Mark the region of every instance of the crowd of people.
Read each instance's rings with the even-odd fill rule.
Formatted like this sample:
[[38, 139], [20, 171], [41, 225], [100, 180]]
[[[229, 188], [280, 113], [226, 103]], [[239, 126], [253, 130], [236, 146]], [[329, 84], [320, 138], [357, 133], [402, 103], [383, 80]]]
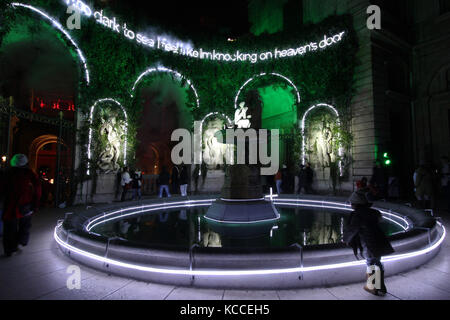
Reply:
[[[179, 194], [182, 196], [188, 196], [188, 186], [190, 181], [189, 168], [185, 165], [180, 166], [173, 166], [171, 174], [165, 165], [163, 166], [159, 175], [158, 176], [156, 183], [158, 187], [158, 197], [161, 198], [165, 195], [166, 197], [170, 197], [174, 194]], [[122, 202], [128, 200], [128, 194], [131, 189], [132, 195], [131, 200], [142, 200], [142, 193], [143, 179], [142, 172], [138, 169], [130, 171], [128, 167], [124, 167], [121, 172], [120, 177], [121, 199]]]

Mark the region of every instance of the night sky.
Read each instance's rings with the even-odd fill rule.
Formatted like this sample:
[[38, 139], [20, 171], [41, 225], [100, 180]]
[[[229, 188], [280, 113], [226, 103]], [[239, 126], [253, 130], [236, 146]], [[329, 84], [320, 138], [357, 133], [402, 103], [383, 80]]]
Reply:
[[198, 34], [211, 34], [235, 37], [248, 33], [249, 28], [248, 17], [248, 0], [234, 1], [184, 1], [166, 0], [162, 1], [122, 0], [96, 0], [99, 6], [106, 6], [110, 8], [114, 11], [128, 17], [134, 17], [143, 25], [160, 27], [168, 31], [195, 32]]

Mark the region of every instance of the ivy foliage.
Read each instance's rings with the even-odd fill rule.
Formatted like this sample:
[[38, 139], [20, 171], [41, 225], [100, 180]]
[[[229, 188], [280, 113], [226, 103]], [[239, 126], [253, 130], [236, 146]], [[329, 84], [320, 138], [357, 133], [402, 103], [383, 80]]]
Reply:
[[[127, 111], [129, 123], [129, 136], [136, 137], [142, 106], [138, 90], [160, 75], [152, 73], [141, 82], [133, 99], [130, 95], [134, 83], [140, 74], [150, 67], [163, 66], [178, 72], [191, 81], [197, 90], [200, 101], [200, 108], [196, 108], [195, 96], [192, 90], [188, 89], [190, 107], [194, 119], [198, 120], [208, 113], [216, 111], [229, 115], [234, 114], [234, 99], [240, 87], [250, 78], [262, 73], [278, 73], [290, 79], [300, 91], [301, 101], [297, 108], [299, 118], [312, 105], [319, 102], [334, 104], [342, 114], [346, 114], [353, 94], [354, 69], [357, 62], [355, 55], [358, 45], [351, 15], [331, 16], [318, 24], [309, 24], [272, 34], [265, 33], [258, 36], [248, 34], [232, 42], [214, 36], [208, 37], [192, 34], [174, 34], [177, 39], [192, 43], [195, 48], [202, 48], [207, 51], [216, 51], [233, 53], [237, 51], [253, 53], [271, 51], [275, 48], [283, 49], [294, 48], [313, 42], [317, 43], [322, 40], [324, 35], [331, 36], [346, 31], [340, 43], [299, 56], [255, 62], [224, 62], [196, 59], [142, 46], [95, 22], [95, 18], [82, 18], [81, 29], [69, 31], [86, 57], [91, 79], [89, 87], [86, 85], [83, 68], [79, 62], [79, 98], [77, 102], [78, 107], [85, 116], [95, 101], [102, 98], [110, 97], [119, 100]], [[68, 16], [65, 1], [43, 0], [31, 0], [26, 2], [41, 9], [59, 21], [64, 28]], [[137, 24], [124, 12], [113, 12], [106, 7], [102, 10], [107, 17], [115, 17], [122, 23], [126, 22], [134, 31], [145, 30], [152, 25], [150, 20], [146, 26]], [[272, 84], [281, 80], [268, 76], [259, 78], [245, 89], [240, 96], [240, 101], [244, 100], [246, 91]], [[16, 8], [13, 12], [39, 21], [41, 17], [37, 14], [23, 8]], [[13, 21], [12, 13], [2, 14], [0, 18]], [[132, 141], [129, 147], [129, 154], [133, 154], [136, 143]], [[70, 47], [70, 43], [55, 30], [56, 34]]]

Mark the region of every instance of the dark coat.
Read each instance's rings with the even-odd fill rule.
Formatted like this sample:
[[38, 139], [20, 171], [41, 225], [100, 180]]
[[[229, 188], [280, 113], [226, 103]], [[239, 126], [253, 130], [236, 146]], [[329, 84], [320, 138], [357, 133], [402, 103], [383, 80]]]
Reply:
[[346, 229], [344, 232], [344, 242], [353, 248], [356, 256], [357, 249], [363, 249], [363, 258], [375, 258], [385, 256], [393, 253], [394, 251], [389, 241], [384, 233], [380, 228], [379, 223], [382, 217], [380, 212], [369, 207], [360, 207], [352, 212], [347, 223]]
[[298, 176], [299, 180], [299, 185], [302, 186], [306, 186], [308, 185], [308, 181], [307, 174], [306, 170], [303, 168], [302, 170], [301, 168]]
[[158, 183], [160, 185], [169, 185], [170, 179], [170, 175], [167, 171], [163, 171], [159, 176]]
[[305, 170], [306, 179], [306, 183], [309, 185], [312, 185], [313, 181], [314, 172], [313, 171], [310, 167], [306, 167]]
[[0, 182], [0, 193], [4, 193], [4, 207], [3, 220], [8, 221], [18, 218], [18, 219], [23, 218], [23, 210], [37, 212], [39, 208], [39, 204], [42, 190], [41, 188], [41, 184], [37, 175], [30, 168], [17, 168], [10, 168]]
[[188, 173], [186, 168], [182, 168], [180, 175], [180, 185], [184, 185], [188, 184], [189, 180], [188, 177]]

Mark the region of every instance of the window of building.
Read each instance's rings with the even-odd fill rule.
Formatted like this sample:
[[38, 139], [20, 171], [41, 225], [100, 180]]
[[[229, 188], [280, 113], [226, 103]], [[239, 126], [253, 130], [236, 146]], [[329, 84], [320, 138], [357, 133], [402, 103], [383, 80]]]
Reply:
[[439, 0], [440, 12], [441, 15], [450, 12], [450, 0]]
[[450, 109], [448, 109], [448, 121], [449, 135], [449, 140], [450, 138]]
[[402, 66], [402, 65], [397, 62], [389, 62], [387, 65], [387, 70], [388, 84], [387, 82], [388, 89], [398, 93], [407, 93], [407, 76], [405, 71]]
[[403, 0], [394, 0], [396, 1], [388, 0], [372, 0], [371, 3], [380, 7], [382, 12], [384, 11], [388, 12], [391, 16], [397, 19], [402, 18], [403, 18], [403, 14], [405, 10], [405, 4]]
[[446, 86], [447, 90], [450, 90], [450, 67], [448, 70], [447, 68], [446, 75]]

